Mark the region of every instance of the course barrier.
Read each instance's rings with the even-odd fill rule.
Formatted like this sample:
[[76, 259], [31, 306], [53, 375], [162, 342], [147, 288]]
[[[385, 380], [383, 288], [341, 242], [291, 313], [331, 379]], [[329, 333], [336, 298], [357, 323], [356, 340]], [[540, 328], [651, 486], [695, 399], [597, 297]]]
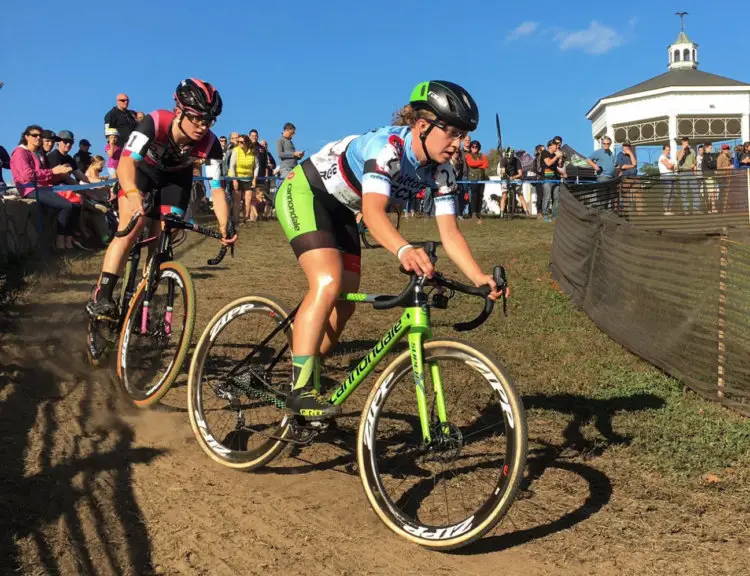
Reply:
[[707, 398], [714, 399], [750, 417], [750, 213], [748, 209], [750, 170], [736, 170], [726, 174], [699, 178], [672, 177], [619, 179], [605, 184], [576, 185], [568, 183], [561, 185], [560, 207], [554, 230], [551, 264], [553, 278], [578, 306], [582, 308], [601, 329], [619, 343]]

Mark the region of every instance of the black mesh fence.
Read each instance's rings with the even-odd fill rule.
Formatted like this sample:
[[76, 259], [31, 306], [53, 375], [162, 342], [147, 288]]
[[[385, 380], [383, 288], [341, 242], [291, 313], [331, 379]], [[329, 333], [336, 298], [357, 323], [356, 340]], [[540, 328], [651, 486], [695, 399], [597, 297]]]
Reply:
[[603, 331], [627, 348], [677, 378], [696, 391], [750, 416], [750, 215], [748, 211], [749, 170], [741, 170], [723, 176], [619, 179], [603, 183], [561, 186], [560, 210], [555, 226], [552, 253], [552, 271], [554, 279]]

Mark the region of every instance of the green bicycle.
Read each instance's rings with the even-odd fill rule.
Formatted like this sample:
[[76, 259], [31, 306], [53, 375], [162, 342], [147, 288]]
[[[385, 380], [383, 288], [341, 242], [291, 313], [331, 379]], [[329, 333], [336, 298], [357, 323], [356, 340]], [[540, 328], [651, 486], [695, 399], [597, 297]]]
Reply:
[[[409, 284], [399, 296], [342, 294], [346, 301], [372, 304], [376, 310], [404, 307], [402, 315], [341, 383], [330, 388], [330, 403], [342, 404], [405, 335], [409, 345], [382, 371], [365, 402], [359, 422], [356, 449], [359, 472], [367, 498], [382, 521], [394, 532], [426, 548], [448, 550], [465, 546], [490, 531], [511, 507], [526, 463], [527, 437], [524, 409], [507, 371], [487, 353], [457, 339], [431, 337], [430, 310], [447, 308], [450, 298], [459, 292], [484, 298], [484, 310], [472, 321], [453, 325], [458, 332], [478, 328], [491, 314], [494, 303], [488, 299], [489, 287], [478, 288], [458, 283], [436, 272], [431, 280], [411, 274]], [[306, 444], [334, 425], [334, 421], [308, 422], [285, 411], [285, 398], [291, 388], [292, 367], [291, 342], [294, 315], [270, 297], [253, 295], [238, 299], [220, 310], [207, 326], [198, 343], [191, 363], [188, 385], [188, 411], [195, 436], [204, 451], [216, 462], [232, 468], [254, 470], [272, 461], [288, 444]], [[507, 286], [503, 267], [496, 267], [494, 275], [498, 286]], [[427, 242], [424, 248], [435, 262], [435, 243]]]

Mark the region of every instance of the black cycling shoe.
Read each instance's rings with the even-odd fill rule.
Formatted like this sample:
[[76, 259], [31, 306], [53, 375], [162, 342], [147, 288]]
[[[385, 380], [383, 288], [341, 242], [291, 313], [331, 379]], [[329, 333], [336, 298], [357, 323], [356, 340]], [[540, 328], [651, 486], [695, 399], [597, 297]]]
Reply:
[[331, 418], [335, 417], [341, 414], [341, 407], [328, 403], [326, 399], [314, 388], [305, 386], [292, 391], [286, 399], [286, 408], [290, 410], [294, 415], [298, 415], [310, 420], [317, 420]]
[[117, 306], [112, 300], [103, 299], [97, 302], [91, 301], [90, 300], [86, 306], [86, 310], [90, 317], [95, 320], [101, 320], [116, 321], [118, 317], [119, 313]]

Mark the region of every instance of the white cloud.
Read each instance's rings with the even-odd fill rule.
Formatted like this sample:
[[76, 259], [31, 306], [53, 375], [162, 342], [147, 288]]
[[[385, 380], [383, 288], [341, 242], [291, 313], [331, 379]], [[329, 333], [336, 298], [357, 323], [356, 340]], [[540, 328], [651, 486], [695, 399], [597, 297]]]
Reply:
[[612, 28], [601, 24], [597, 21], [592, 21], [588, 28], [582, 30], [570, 31], [563, 31], [556, 34], [555, 38], [560, 44], [560, 49], [564, 51], [569, 50], [581, 50], [586, 53], [596, 55], [605, 53], [623, 44], [625, 40], [624, 36]]
[[506, 39], [508, 41], [513, 41], [523, 37], [531, 35], [535, 33], [539, 26], [539, 22], [530, 21], [526, 21], [521, 23], [518, 27], [509, 33]]

